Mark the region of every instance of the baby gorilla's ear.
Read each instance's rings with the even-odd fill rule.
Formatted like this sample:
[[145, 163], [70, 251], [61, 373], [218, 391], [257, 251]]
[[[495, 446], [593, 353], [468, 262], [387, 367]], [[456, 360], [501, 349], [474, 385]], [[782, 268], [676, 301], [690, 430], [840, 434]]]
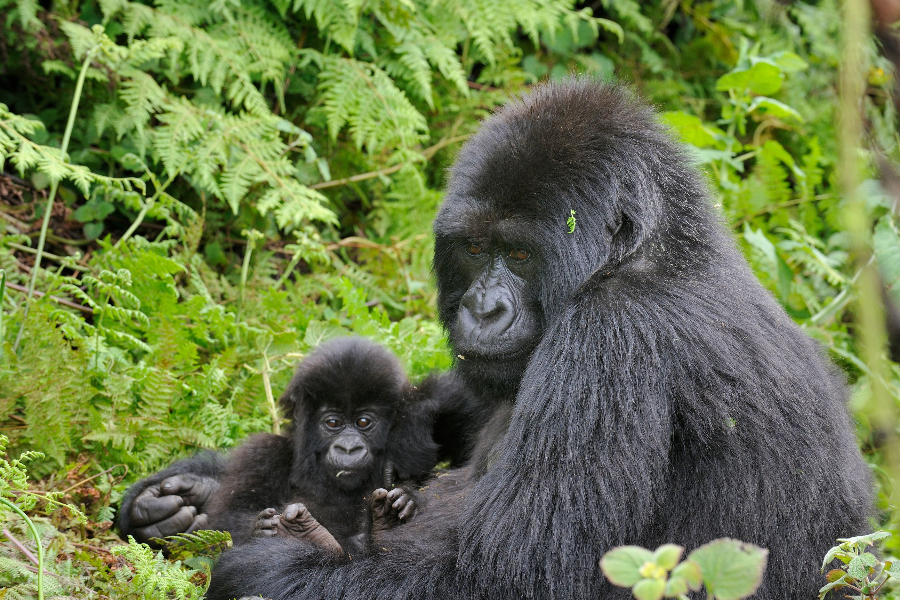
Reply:
[[293, 421], [298, 421], [298, 411], [310, 406], [310, 394], [306, 384], [306, 379], [299, 369], [281, 396], [278, 401], [279, 407], [283, 418]]

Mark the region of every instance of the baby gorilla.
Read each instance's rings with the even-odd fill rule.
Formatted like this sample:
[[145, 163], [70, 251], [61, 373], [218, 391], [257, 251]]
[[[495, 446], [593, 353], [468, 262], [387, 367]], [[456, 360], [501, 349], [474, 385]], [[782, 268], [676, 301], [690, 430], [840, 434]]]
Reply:
[[[360, 338], [341, 338], [325, 344], [301, 363], [279, 403], [293, 421], [288, 437], [262, 433], [252, 437], [232, 453], [208, 505], [209, 528], [230, 530], [236, 545], [256, 536], [286, 536], [332, 552], [354, 554], [366, 550], [371, 532], [390, 528], [414, 516], [416, 507], [411, 492], [401, 486], [391, 489], [393, 480], [411, 480], [426, 475], [437, 461], [437, 449], [431, 434], [436, 401], [430, 396], [430, 380], [417, 389], [410, 384], [396, 358], [382, 347]], [[368, 504], [365, 498], [378, 487]]]

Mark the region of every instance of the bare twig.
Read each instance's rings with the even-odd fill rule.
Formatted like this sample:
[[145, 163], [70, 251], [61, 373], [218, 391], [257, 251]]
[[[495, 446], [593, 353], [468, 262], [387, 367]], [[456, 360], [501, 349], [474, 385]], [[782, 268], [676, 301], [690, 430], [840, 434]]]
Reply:
[[25, 546], [13, 536], [13, 535], [8, 529], [4, 528], [2, 531], [3, 535], [7, 537], [14, 546], [27, 557], [30, 561], [36, 565], [40, 564], [39, 563], [38, 558]]
[[[406, 163], [401, 163], [393, 166], [375, 171], [364, 173], [341, 179], [324, 182], [308, 186], [312, 189], [323, 189], [345, 185], [378, 177], [384, 175], [388, 175], [396, 172], [403, 168]], [[425, 158], [429, 159], [441, 149], [449, 145], [467, 139], [470, 135], [460, 135], [445, 139], [426, 149], [422, 153]]]
[[[55, 296], [50, 296], [50, 299], [62, 305], [90, 314], [94, 313], [93, 309], [75, 303]], [[27, 287], [19, 285], [7, 282], [7, 287], [14, 290], [24, 293], [29, 292]], [[35, 290], [32, 295], [39, 297], [46, 295], [47, 293]]]

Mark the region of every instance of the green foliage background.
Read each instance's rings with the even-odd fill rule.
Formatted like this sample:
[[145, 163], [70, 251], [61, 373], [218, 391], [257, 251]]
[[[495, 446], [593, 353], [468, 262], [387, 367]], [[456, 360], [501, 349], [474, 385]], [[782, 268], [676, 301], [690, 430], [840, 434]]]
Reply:
[[[132, 547], [130, 571], [100, 550], [118, 542], [108, 529], [114, 505], [128, 483], [200, 448], [229, 448], [250, 432], [279, 428], [273, 402], [300, 358], [324, 339], [351, 332], [382, 341], [398, 354], [414, 377], [452, 365], [443, 334], [435, 319], [430, 227], [454, 151], [490, 111], [529, 84], [574, 73], [629, 82], [661, 109], [662, 117], [694, 150], [719, 207], [761, 280], [804, 328], [822, 342], [853, 386], [852, 410], [882, 493], [883, 519], [897, 532], [887, 501], [894, 487], [883, 465], [880, 439], [898, 429], [894, 418], [872, 420], [872, 377], [887, 389], [894, 412], [900, 407], [900, 369], [892, 362], [874, 376], [860, 349], [854, 309], [858, 271], [845, 221], [846, 195], [839, 186], [838, 95], [842, 18], [837, 1], [778, 3], [771, 0], [605, 0], [577, 5], [568, 0], [202, 0], [0, 0], [0, 264], [9, 282], [0, 300], [0, 431], [10, 437], [12, 454], [37, 449], [46, 455], [30, 464], [34, 490], [61, 490], [90, 517], [86, 528], [59, 509], [37, 514], [62, 592], [98, 597], [190, 596], [205, 585], [203, 575], [180, 571], [177, 587], [145, 587], [157, 559]], [[875, 180], [876, 157], [898, 160], [897, 118], [890, 97], [894, 75], [873, 41], [866, 49], [868, 86], [861, 104], [867, 121], [867, 147], [858, 155], [871, 230], [871, 247], [889, 293], [900, 302], [900, 245], [894, 201]], [[18, 550], [0, 541], [0, 583], [8, 598], [33, 597], [35, 580]], [[35, 298], [24, 320], [26, 295], [47, 197], [58, 182]], [[59, 151], [82, 69], [85, 79], [66, 155]], [[21, 524], [7, 514], [9, 531], [26, 540]]]

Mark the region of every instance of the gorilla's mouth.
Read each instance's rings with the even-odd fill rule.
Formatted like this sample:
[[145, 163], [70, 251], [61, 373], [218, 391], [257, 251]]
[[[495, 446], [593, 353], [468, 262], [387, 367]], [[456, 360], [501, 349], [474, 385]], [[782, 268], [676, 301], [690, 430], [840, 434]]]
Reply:
[[529, 358], [534, 348], [530, 345], [510, 352], [497, 351], [493, 351], [489, 349], [484, 349], [457, 350], [456, 358], [461, 362], [470, 361], [511, 362]]

